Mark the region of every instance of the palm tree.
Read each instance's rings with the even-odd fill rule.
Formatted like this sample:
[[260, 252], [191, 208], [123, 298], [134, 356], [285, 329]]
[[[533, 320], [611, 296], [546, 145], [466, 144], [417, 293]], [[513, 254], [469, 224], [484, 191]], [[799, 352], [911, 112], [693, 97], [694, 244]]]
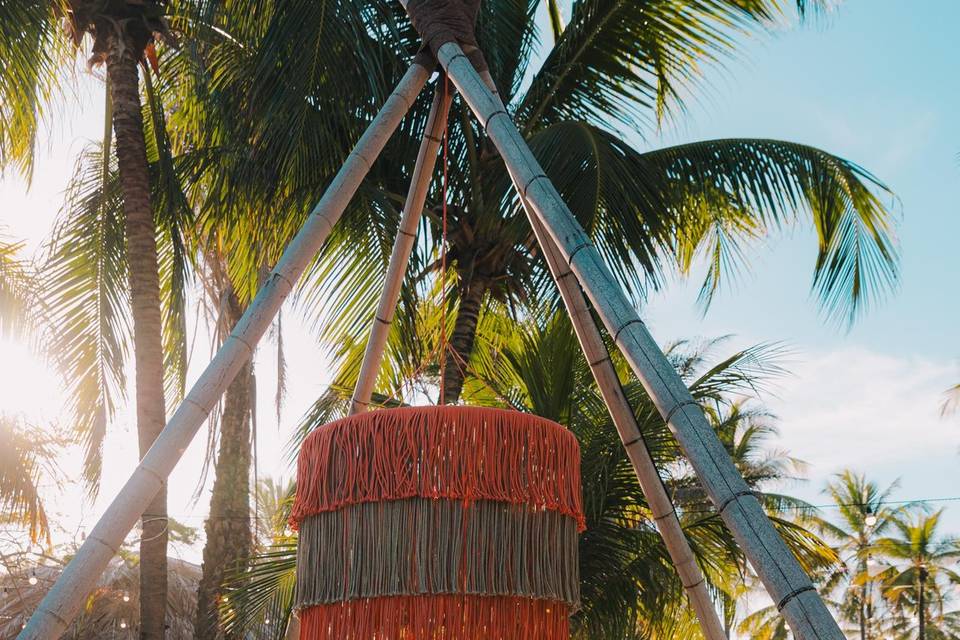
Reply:
[[[940, 627], [943, 622], [950, 623], [950, 618], [944, 615], [950, 589], [960, 586], [960, 575], [952, 567], [960, 558], [960, 539], [942, 536], [938, 530], [942, 510], [931, 515], [921, 512], [903, 513], [892, 519], [894, 535], [883, 538], [876, 543], [877, 552], [891, 562], [892, 566], [884, 572], [884, 594], [901, 620], [895, 627], [898, 637], [905, 638], [914, 633], [921, 639], [945, 637]], [[910, 624], [909, 612], [917, 624]]]
[[897, 486], [896, 482], [882, 490], [877, 483], [867, 480], [864, 475], [846, 469], [827, 485], [826, 492], [836, 508], [836, 517], [832, 519], [812, 516], [811, 520], [825, 538], [835, 545], [842, 562], [841, 571], [828, 584], [842, 592], [838, 610], [846, 620], [856, 625], [860, 640], [876, 639], [883, 624], [880, 598], [882, 585], [877, 571], [871, 572], [877, 564], [877, 541], [894, 526], [897, 513], [886, 505]]
[[[0, 89], [4, 126], [0, 128], [0, 161], [29, 173], [38, 123], [44, 118], [68, 64], [86, 36], [92, 38], [90, 64], [105, 66], [120, 196], [123, 206], [124, 241], [128, 265], [129, 295], [133, 329], [137, 422], [140, 451], [142, 456], [165, 425], [163, 328], [156, 233], [138, 74], [139, 65], [152, 54], [155, 36], [169, 33], [163, 16], [166, 0], [61, 0], [6, 3], [0, 8], [0, 54], [6, 62]], [[141, 567], [141, 638], [163, 638], [164, 634], [167, 535], [165, 490], [161, 490], [142, 518]], [[103, 152], [109, 154], [110, 144], [105, 144]]]
[[[853, 316], [897, 277], [890, 216], [876, 195], [886, 189], [863, 168], [819, 149], [788, 142], [755, 139], [713, 140], [641, 152], [631, 142], [657, 123], [681, 111], [680, 86], [693, 83], [704, 60], [714, 60], [733, 49], [737, 36], [777, 17], [779, 3], [761, 1], [672, 3], [656, 1], [633, 3], [592, 0], [575, 3], [572, 19], [552, 48], [538, 48], [533, 14], [538, 3], [485, 2], [477, 31], [501, 95], [544, 168], [625, 287], [638, 299], [662, 285], [673, 268], [689, 274], [699, 255], [708, 257], [709, 268], [701, 293], [707, 303], [725, 278], [744, 264], [744, 244], [786, 225], [810, 221], [819, 237], [813, 285], [828, 311]], [[449, 126], [448, 259], [454, 278], [449, 348], [445, 357], [444, 403], [459, 399], [472, 361], [481, 315], [494, 306], [517, 307], [530, 290], [548, 280], [535, 252], [532, 233], [498, 158], [462, 105], [455, 106]], [[378, 292], [370, 283], [371, 274], [381, 272], [391, 243], [396, 203], [402, 200], [396, 169], [410, 165], [409, 144], [397, 143], [382, 164], [390, 169], [373, 172], [382, 200], [377, 206], [357, 207], [347, 214], [343, 233], [334, 233], [315, 274], [328, 277], [307, 290], [304, 301], [315, 306], [321, 334], [335, 348], [362, 341]], [[423, 279], [439, 267], [441, 193], [435, 191], [425, 220], [426, 241], [419, 244], [409, 273]], [[408, 33], [399, 20], [397, 49], [403, 50]], [[388, 44], [394, 32], [373, 23]], [[534, 58], [545, 58], [539, 70], [532, 67]]]

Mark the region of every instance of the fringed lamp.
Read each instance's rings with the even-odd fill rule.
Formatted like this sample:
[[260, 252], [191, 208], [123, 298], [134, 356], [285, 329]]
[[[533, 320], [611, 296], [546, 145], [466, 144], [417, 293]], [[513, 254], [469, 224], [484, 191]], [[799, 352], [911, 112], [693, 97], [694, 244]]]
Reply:
[[297, 494], [291, 521], [299, 530], [296, 602], [303, 640], [555, 640], [569, 638], [569, 617], [579, 603], [577, 535], [584, 527], [577, 441], [564, 427], [536, 416], [498, 409], [444, 406], [371, 411], [333, 422], [314, 431], [305, 442], [299, 456]]

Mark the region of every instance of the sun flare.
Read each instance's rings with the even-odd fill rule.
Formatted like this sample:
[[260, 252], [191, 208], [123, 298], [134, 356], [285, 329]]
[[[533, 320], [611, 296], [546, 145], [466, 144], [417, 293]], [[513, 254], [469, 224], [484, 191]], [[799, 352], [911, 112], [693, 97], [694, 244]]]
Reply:
[[57, 419], [63, 406], [62, 388], [57, 376], [44, 359], [22, 343], [10, 340], [0, 340], [0, 413], [17, 416], [41, 426]]

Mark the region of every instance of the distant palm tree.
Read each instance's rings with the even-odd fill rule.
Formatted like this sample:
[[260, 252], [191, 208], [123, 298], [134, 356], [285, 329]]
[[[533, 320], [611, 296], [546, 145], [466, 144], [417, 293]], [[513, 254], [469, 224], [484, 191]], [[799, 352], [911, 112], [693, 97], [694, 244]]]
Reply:
[[[138, 72], [138, 66], [152, 54], [155, 36], [169, 33], [164, 18], [166, 0], [33, 0], [26, 2], [3, 2], [0, 6], [0, 56], [4, 61], [0, 84], [0, 166], [14, 165], [29, 175], [39, 124], [45, 116], [62, 80], [86, 36], [92, 40], [91, 65], [105, 65], [109, 95], [108, 117], [112, 116], [119, 185], [124, 210], [123, 227], [129, 271], [129, 290], [136, 372], [136, 405], [140, 452], [143, 456], [166, 422], [163, 388], [164, 367], [158, 257]], [[164, 638], [167, 533], [165, 488], [150, 504], [142, 521], [141, 565], [142, 595], [141, 637], [150, 640]], [[110, 154], [110, 144], [105, 144], [102, 153]]]
[[829, 513], [837, 516], [828, 518], [813, 515], [810, 519], [824, 537], [836, 547], [842, 563], [840, 571], [827, 579], [826, 586], [842, 594], [837, 607], [843, 618], [857, 625], [859, 640], [880, 640], [880, 630], [884, 628], [881, 591], [882, 585], [877, 567], [879, 551], [876, 547], [877, 541], [894, 526], [897, 512], [886, 505], [897, 486], [896, 482], [882, 490], [877, 483], [867, 480], [864, 475], [846, 469], [827, 485], [826, 491], [836, 509], [831, 508]]
[[949, 637], [941, 627], [955, 623], [955, 616], [945, 613], [951, 590], [960, 586], [960, 576], [954, 568], [960, 557], [960, 539], [943, 535], [938, 531], [942, 510], [931, 515], [921, 512], [901, 514], [891, 520], [894, 535], [882, 538], [875, 545], [876, 551], [891, 562], [892, 566], [883, 572], [884, 594], [899, 619], [892, 627], [896, 638], [910, 639], [914, 633], [919, 640]]

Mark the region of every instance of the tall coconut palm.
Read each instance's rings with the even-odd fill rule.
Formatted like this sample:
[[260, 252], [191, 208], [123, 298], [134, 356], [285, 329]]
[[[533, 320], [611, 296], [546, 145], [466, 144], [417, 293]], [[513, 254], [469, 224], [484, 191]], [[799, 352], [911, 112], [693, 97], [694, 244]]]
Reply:
[[[246, 363], [226, 391], [217, 425], [219, 431], [209, 512], [205, 525], [202, 573], [197, 590], [197, 606], [193, 638], [219, 638], [218, 609], [224, 578], [242, 566], [250, 555], [252, 542], [250, 487], [252, 423], [252, 413], [256, 405], [253, 398], [255, 391], [252, 363]], [[247, 307], [239, 299], [227, 276], [227, 260], [216, 248], [215, 240], [208, 243], [204, 254], [208, 275], [206, 281], [210, 302], [214, 308], [214, 323], [218, 344], [224, 341]]]
[[960, 557], [960, 539], [942, 535], [939, 530], [942, 511], [931, 514], [920, 512], [902, 514], [892, 520], [893, 535], [880, 539], [875, 547], [893, 566], [884, 573], [884, 594], [901, 620], [894, 628], [898, 637], [906, 638], [915, 636], [921, 640], [944, 637], [939, 625], [947, 621], [945, 605], [949, 600], [949, 591], [960, 585], [960, 575], [954, 568]]
[[897, 482], [885, 488], [859, 474], [847, 469], [828, 483], [825, 490], [836, 509], [834, 518], [815, 517], [811, 519], [824, 537], [836, 547], [842, 563], [841, 572], [831, 584], [840, 593], [839, 611], [843, 618], [856, 626], [859, 640], [877, 640], [884, 625], [882, 619], [882, 584], [879, 574], [877, 541], [894, 527], [897, 513], [886, 504], [897, 487]]
[[[810, 224], [818, 235], [813, 285], [828, 312], [854, 315], [896, 278], [896, 260], [889, 213], [878, 198], [885, 188], [862, 167], [821, 150], [794, 143], [763, 139], [712, 140], [641, 152], [636, 143], [658, 123], [681, 112], [681, 86], [695, 84], [704, 62], [721, 58], [736, 47], [737, 38], [777, 17], [780, 3], [758, 1], [673, 3], [656, 0], [635, 3], [589, 0], [575, 3], [571, 20], [552, 47], [538, 46], [534, 1], [484, 3], [477, 31], [500, 93], [542, 165], [623, 284], [638, 299], [661, 285], [673, 270], [690, 273], [700, 256], [707, 256], [708, 270], [701, 297], [707, 303], [728, 275], [743, 266], [745, 244], [786, 225]], [[492, 305], [516, 306], [531, 289], [547, 280], [527, 222], [498, 158], [462, 105], [455, 105], [449, 126], [448, 261], [454, 277], [449, 348], [445, 356], [444, 403], [459, 399], [474, 350], [480, 316]], [[355, 208], [346, 218], [368, 216], [351, 228], [366, 234], [334, 233], [316, 273], [329, 276], [306, 293], [305, 301], [315, 303], [323, 337], [337, 347], [363, 339], [379, 291], [370, 285], [371, 274], [379, 273], [389, 252], [391, 225], [383, 223], [403, 191], [388, 177], [377, 184], [388, 209]], [[439, 266], [441, 194], [434, 190], [427, 210], [425, 242], [418, 244], [411, 275], [424, 277]], [[384, 163], [394, 174], [413, 157], [389, 151]], [[532, 63], [537, 57], [545, 60], [538, 70]], [[385, 33], [387, 43], [393, 32], [372, 24]], [[406, 144], [394, 148], [407, 155]]]
[[[0, 127], [0, 159], [29, 171], [38, 124], [49, 111], [49, 102], [72, 59], [70, 51], [80, 48], [87, 36], [92, 44], [89, 64], [104, 66], [108, 85], [123, 218], [133, 336], [138, 437], [142, 456], [165, 425], [164, 385], [163, 320], [161, 311], [158, 256], [140, 92], [139, 67], [153, 48], [154, 38], [168, 32], [163, 16], [166, 0], [59, 0], [46, 2], [33, 0], [26, 2], [4, 3], [0, 10], [0, 54], [6, 62], [0, 83], [0, 101], [4, 114], [4, 125]], [[141, 638], [164, 637], [167, 535], [165, 490], [161, 490], [142, 519], [141, 566]]]

